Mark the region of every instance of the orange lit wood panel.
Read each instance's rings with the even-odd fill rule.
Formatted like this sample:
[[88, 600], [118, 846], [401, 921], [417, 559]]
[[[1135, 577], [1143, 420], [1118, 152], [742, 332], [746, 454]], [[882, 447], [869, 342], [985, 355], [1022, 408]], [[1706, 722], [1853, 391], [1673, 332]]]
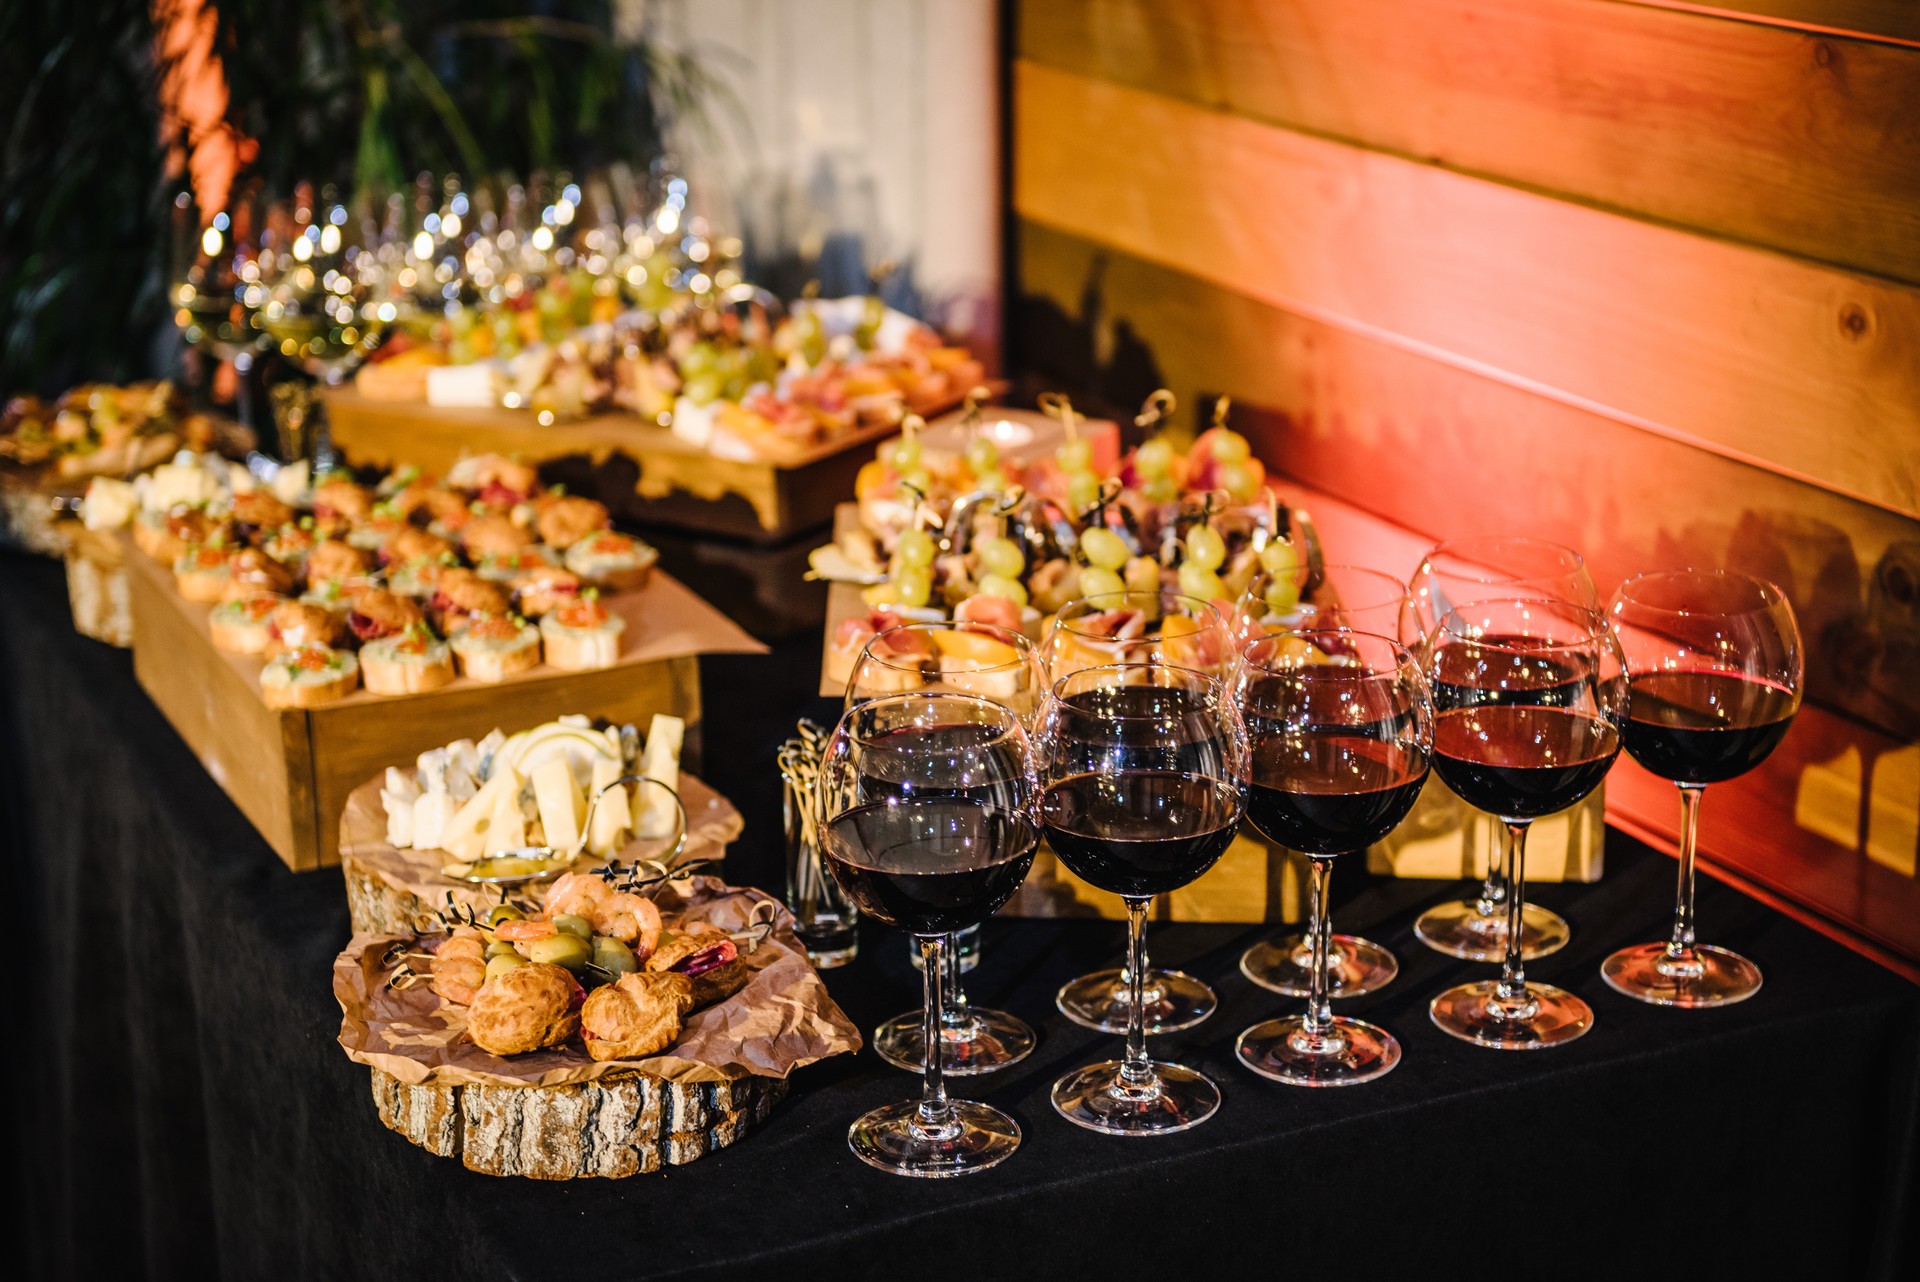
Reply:
[[1910, 515], [1920, 511], [1920, 291], [1538, 195], [1021, 61], [1015, 72], [1015, 207], [1022, 216], [1202, 277], [1265, 302], [1429, 355], [1678, 440], [1699, 444]]
[[1634, 4], [1734, 18], [1820, 32], [1855, 33], [1920, 45], [1920, 7], [1911, 0], [1729, 0], [1725, 3], [1697, 2], [1690, 0], [1629, 0]]
[[1052, 0], [1020, 6], [1019, 52], [1043, 64], [1270, 122], [1321, 132], [1440, 165], [1540, 188], [1840, 264], [1920, 283], [1920, 48], [1816, 36], [1800, 31], [1636, 5], [1556, 0]]

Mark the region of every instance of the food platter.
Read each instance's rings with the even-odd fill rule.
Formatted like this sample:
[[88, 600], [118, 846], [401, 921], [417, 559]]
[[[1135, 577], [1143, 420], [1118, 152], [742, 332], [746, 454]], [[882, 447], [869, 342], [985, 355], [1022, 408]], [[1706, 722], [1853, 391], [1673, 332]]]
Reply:
[[831, 1000], [793, 931], [791, 915], [771, 897], [704, 877], [664, 885], [653, 898], [671, 929], [715, 932], [713, 937], [742, 938], [740, 985], [722, 1000], [690, 1013], [677, 1037], [664, 1050], [633, 1059], [593, 1059], [571, 1040], [521, 1053], [496, 1055], [474, 1044], [465, 1007], [443, 1000], [427, 984], [403, 982], [404, 958], [446, 946], [445, 932], [357, 934], [334, 964], [334, 991], [343, 1013], [339, 1042], [353, 1060], [369, 1067], [375, 1107], [384, 1123], [420, 1146], [483, 1173], [547, 1179], [631, 1176], [686, 1163], [739, 1140], [783, 1098], [793, 1069], [860, 1048], [860, 1035]]

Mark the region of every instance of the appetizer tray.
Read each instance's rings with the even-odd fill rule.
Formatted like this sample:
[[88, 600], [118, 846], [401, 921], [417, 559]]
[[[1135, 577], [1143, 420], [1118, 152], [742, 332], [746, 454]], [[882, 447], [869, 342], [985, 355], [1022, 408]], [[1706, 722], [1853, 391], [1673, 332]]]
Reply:
[[[435, 848], [396, 848], [387, 841], [387, 814], [381, 799], [382, 777], [375, 777], [354, 790], [347, 802], [340, 822], [339, 849], [354, 934], [396, 933], [434, 929], [444, 913], [469, 908], [480, 914], [503, 899], [498, 888], [445, 878], [440, 871], [454, 856]], [[681, 862], [722, 857], [744, 826], [740, 814], [726, 798], [692, 775], [680, 773], [676, 790], [687, 817], [687, 836]], [[620, 860], [647, 859], [661, 855], [664, 841], [633, 838], [615, 857]], [[587, 872], [605, 866], [603, 861], [587, 858], [576, 865]]]
[[644, 725], [655, 712], [678, 716], [688, 723], [688, 764], [697, 762], [699, 716], [698, 653], [763, 653], [765, 648], [673, 578], [657, 571], [643, 590], [608, 594], [602, 601], [627, 623], [614, 666], [591, 671], [562, 671], [543, 665], [490, 685], [463, 676], [437, 689], [412, 695], [376, 696], [363, 689], [309, 710], [267, 708], [259, 683], [262, 659], [215, 649], [207, 620], [212, 607], [182, 598], [170, 569], [132, 548], [124, 533], [120, 537], [130, 590], [136, 677], [217, 781], [289, 866], [299, 871], [334, 864], [338, 858], [340, 817], [352, 790], [383, 767], [459, 738], [478, 738], [497, 725], [532, 725], [574, 712]]
[[705, 929], [740, 939], [744, 982], [727, 997], [688, 1013], [671, 1045], [642, 1058], [593, 1060], [572, 1036], [559, 1045], [501, 1057], [481, 1049], [468, 1033], [468, 1008], [442, 999], [428, 983], [394, 984], [404, 966], [445, 944], [445, 932], [358, 934], [335, 961], [333, 984], [343, 1015], [339, 1041], [351, 1059], [369, 1067], [375, 1106], [383, 1123], [423, 1148], [483, 1173], [549, 1179], [631, 1176], [686, 1163], [738, 1141], [784, 1097], [792, 1070], [861, 1047], [860, 1035], [832, 1000], [793, 932], [791, 915], [770, 896], [702, 876], [663, 886], [654, 897], [669, 930]]
[[722, 458], [632, 414], [606, 414], [542, 425], [530, 411], [499, 408], [449, 408], [371, 400], [347, 388], [325, 392], [332, 442], [356, 465], [387, 466], [403, 460], [442, 474], [464, 455], [495, 452], [537, 463], [582, 455], [598, 465], [619, 454], [639, 466], [633, 501], [619, 506], [619, 515], [631, 520], [769, 543], [777, 542], [830, 521], [838, 497], [852, 492], [857, 473], [871, 456], [865, 447], [898, 433], [895, 425], [879, 424], [856, 428], [817, 446], [752, 461]]

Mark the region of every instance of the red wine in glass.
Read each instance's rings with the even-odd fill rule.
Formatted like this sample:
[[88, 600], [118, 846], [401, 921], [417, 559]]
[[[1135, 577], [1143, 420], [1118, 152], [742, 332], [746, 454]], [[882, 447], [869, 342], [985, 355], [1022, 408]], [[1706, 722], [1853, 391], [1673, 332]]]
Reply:
[[1030, 868], [1038, 838], [1035, 826], [1024, 814], [958, 796], [874, 802], [845, 812], [830, 822], [831, 838], [825, 845], [833, 873], [861, 912], [919, 935], [944, 934], [983, 922], [1012, 897]]
[[1186, 885], [1209, 870], [1231, 842], [1242, 810], [1238, 792], [1231, 782], [1177, 771], [1147, 771], [1117, 775], [1084, 774], [1066, 778], [1047, 788], [1040, 802], [1040, 817], [1051, 847], [1072, 872], [1096, 887], [1127, 897], [1148, 897]]
[[1333, 856], [1365, 848], [1390, 834], [1410, 810], [1429, 774], [1426, 754], [1413, 747], [1371, 736], [1338, 731], [1314, 735], [1264, 734], [1259, 719], [1249, 717], [1252, 770], [1245, 817], [1274, 844], [1310, 855]]
[[1494, 703], [1442, 711], [1435, 720], [1434, 767], [1453, 790], [1470, 804], [1508, 819], [1533, 819], [1568, 808], [1587, 796], [1604, 778], [1620, 748], [1620, 731], [1609, 718], [1559, 707]]
[[1643, 766], [1656, 775], [1682, 784], [1703, 785], [1735, 778], [1762, 762], [1784, 738], [1799, 703], [1793, 690], [1777, 682], [1742, 674], [1706, 671], [1660, 671], [1635, 675], [1629, 678], [1629, 717], [1625, 730], [1625, 749]]

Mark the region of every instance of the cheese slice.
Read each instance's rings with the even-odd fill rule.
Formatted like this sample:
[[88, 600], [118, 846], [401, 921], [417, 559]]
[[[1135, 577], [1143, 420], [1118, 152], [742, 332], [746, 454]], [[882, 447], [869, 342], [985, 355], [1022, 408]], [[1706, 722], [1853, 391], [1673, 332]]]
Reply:
[[415, 848], [433, 849], [442, 847], [446, 830], [458, 808], [458, 803], [445, 792], [424, 794], [414, 801], [412, 813], [412, 843]]
[[[650, 723], [638, 773], [674, 789], [678, 788], [679, 765], [686, 724], [681, 718], [657, 713]], [[633, 826], [636, 835], [645, 838], [664, 838], [675, 831], [676, 821], [673, 799], [660, 789], [642, 787], [640, 809]]]
[[488, 852], [489, 832], [497, 819], [505, 820], [509, 826], [517, 826], [524, 830], [524, 821], [519, 817], [518, 792], [523, 781], [516, 770], [497, 764], [493, 775], [482, 788], [463, 804], [447, 823], [439, 845], [458, 860], [468, 862], [477, 860]]
[[572, 852], [580, 843], [580, 828], [584, 807], [582, 790], [576, 785], [570, 766], [564, 758], [556, 757], [548, 760], [533, 771], [531, 780], [545, 842], [549, 846], [562, 853]]
[[483, 833], [483, 851], [488, 857], [526, 846], [526, 816], [521, 803], [520, 789], [502, 792], [496, 799], [493, 813]]
[[[624, 843], [626, 833], [634, 825], [627, 786], [609, 789], [593, 808], [587, 848], [597, 857], [608, 858], [617, 853]], [[613, 759], [595, 760], [588, 797], [597, 795], [620, 776], [620, 768]]]

